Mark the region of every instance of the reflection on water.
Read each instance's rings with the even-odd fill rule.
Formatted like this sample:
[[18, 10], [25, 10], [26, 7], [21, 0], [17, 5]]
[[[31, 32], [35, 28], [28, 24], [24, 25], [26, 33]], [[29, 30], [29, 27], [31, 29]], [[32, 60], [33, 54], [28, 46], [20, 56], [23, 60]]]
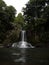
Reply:
[[[18, 52], [14, 52], [13, 50], [12, 55], [14, 57], [12, 58], [15, 63], [18, 63], [19, 65], [43, 65], [44, 64], [44, 65], [48, 65], [49, 64], [49, 60], [48, 59], [49, 58], [49, 55], [48, 55], [48, 50], [47, 51], [43, 51], [46, 50], [46, 49], [43, 50], [43, 49], [36, 49], [36, 50], [35, 49], [31, 49], [31, 48], [30, 49], [24, 49], [24, 48], [23, 49], [17, 49], [18, 50]], [[15, 58], [14, 58], [15, 57]], [[19, 64], [20, 63], [20, 64]]]
[[24, 49], [18, 48], [3, 48], [1, 49], [0, 50], [0, 65], [49, 65], [49, 49], [47, 48], [31, 48], [27, 49], [29, 48], [26, 49], [22, 48]]
[[[14, 52], [11, 54], [14, 56], [18, 56], [12, 60], [14, 60], [14, 62], [19, 62], [17, 63], [21, 62], [21, 65], [24, 65], [26, 62], [26, 49], [24, 48], [20, 49], [19, 47], [19, 52], [18, 53]], [[18, 57], [18, 58], [17, 59], [17, 57]]]

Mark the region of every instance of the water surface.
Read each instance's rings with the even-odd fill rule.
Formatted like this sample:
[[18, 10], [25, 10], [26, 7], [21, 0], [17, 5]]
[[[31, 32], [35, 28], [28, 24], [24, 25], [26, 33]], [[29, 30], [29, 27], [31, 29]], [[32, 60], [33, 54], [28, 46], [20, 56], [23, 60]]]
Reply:
[[20, 49], [16, 48], [0, 48], [0, 65], [49, 65], [49, 48], [36, 48], [30, 49], [32, 48], [28, 49], [22, 49], [18, 48]]

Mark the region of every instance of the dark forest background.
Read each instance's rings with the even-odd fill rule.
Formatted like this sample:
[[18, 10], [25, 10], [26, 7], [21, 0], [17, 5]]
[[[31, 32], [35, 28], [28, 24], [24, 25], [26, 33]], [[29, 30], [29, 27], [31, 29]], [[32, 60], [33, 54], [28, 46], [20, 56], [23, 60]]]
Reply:
[[9, 44], [13, 44], [14, 42], [18, 42], [19, 40], [19, 38], [20, 32], [22, 28], [26, 30], [26, 33], [27, 41], [33, 45], [37, 47], [49, 47], [49, 0], [29, 0], [27, 4], [26, 2], [26, 8], [23, 7], [22, 9], [23, 13], [23, 16], [20, 12], [17, 16], [15, 16], [17, 11], [13, 6], [7, 6], [7, 4], [2, 0], [0, 0], [0, 44], [6, 45]]

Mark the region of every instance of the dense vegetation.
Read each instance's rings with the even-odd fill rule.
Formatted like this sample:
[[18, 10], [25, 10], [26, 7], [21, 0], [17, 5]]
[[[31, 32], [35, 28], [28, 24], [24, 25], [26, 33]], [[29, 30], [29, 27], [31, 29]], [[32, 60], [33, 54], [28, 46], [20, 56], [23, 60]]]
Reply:
[[26, 8], [23, 8], [24, 16], [26, 23], [26, 27], [25, 28], [27, 31], [28, 42], [30, 42], [34, 45], [36, 46], [40, 46], [43, 47], [41, 46], [45, 47], [49, 47], [49, 0], [28, 0], [30, 1], [26, 4]]
[[0, 44], [6, 44], [4, 45], [11, 43], [16, 42], [19, 36], [19, 32], [21, 28], [21, 26], [24, 24], [22, 22], [24, 18], [23, 17], [21, 13], [17, 15], [19, 16], [15, 17], [16, 12], [17, 12], [15, 8], [12, 6], [7, 6], [7, 4], [2, 0], [0, 0]]
[[16, 10], [13, 6], [7, 6], [7, 4], [2, 0], [0, 0], [0, 43], [2, 44], [6, 44], [4, 45], [9, 44], [19, 41], [18, 40], [20, 31], [22, 28], [26, 30], [27, 32], [27, 41], [31, 43], [32, 43], [32, 45], [43, 47], [49, 47], [49, 0], [29, 0], [27, 4], [26, 3], [26, 8], [23, 8], [23, 12], [24, 14], [23, 16], [20, 12], [17, 17], [15, 15], [17, 11]]

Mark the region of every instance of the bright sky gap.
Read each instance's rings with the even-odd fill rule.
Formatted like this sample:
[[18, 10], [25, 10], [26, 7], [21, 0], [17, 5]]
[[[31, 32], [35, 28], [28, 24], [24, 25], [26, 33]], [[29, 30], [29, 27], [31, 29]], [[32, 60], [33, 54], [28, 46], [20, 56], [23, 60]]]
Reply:
[[26, 6], [24, 5], [30, 0], [2, 0], [9, 6], [10, 5], [14, 6], [17, 11], [17, 14], [21, 12], [22, 14], [22, 8]]

